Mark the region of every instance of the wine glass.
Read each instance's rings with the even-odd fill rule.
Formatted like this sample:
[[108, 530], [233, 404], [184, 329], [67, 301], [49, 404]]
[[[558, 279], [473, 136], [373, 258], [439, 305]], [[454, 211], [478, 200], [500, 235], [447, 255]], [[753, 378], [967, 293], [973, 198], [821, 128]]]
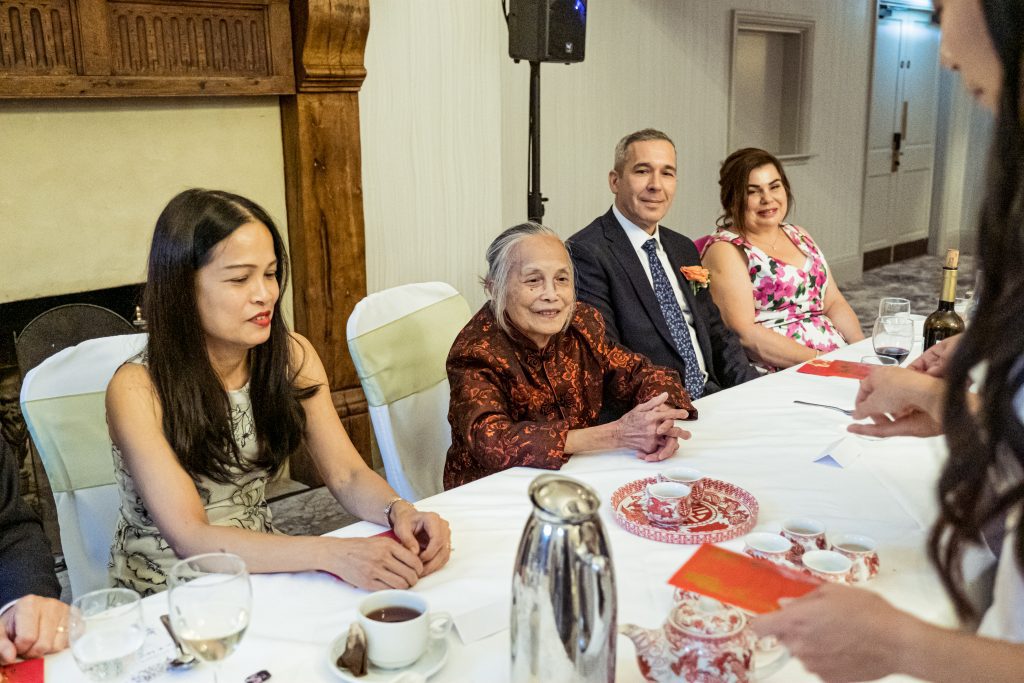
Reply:
[[893, 316], [900, 316], [907, 317], [910, 313], [910, 302], [908, 299], [896, 297], [885, 297], [880, 300], [878, 317]]
[[145, 639], [146, 630], [143, 623], [140, 598], [134, 591], [122, 588], [95, 590], [72, 601], [69, 613], [69, 643], [74, 659], [87, 678], [93, 681], [120, 681], [128, 674]]
[[909, 317], [895, 316], [881, 316], [875, 320], [872, 341], [876, 354], [893, 358], [900, 364], [909, 353], [913, 343], [913, 322]]
[[219, 662], [234, 652], [241, 640], [249, 623], [252, 599], [249, 575], [243, 560], [235, 555], [227, 553], [209, 553], [186, 558], [173, 566], [168, 576], [169, 590], [169, 615], [173, 630], [185, 647], [201, 660], [213, 663], [214, 683], [218, 680]]

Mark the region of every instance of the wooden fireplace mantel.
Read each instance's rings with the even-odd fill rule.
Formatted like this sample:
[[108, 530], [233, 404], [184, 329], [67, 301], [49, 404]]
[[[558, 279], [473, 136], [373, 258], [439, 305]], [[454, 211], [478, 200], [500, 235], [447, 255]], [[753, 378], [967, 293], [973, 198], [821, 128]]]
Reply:
[[71, 0], [0, 0], [0, 97], [33, 98], [287, 94], [294, 91], [289, 5], [286, 0]]
[[[236, 96], [280, 95], [290, 251], [296, 329], [310, 339], [325, 363], [335, 406], [359, 452], [370, 460], [370, 428], [365, 399], [346, 347], [345, 322], [355, 304], [366, 294], [365, 244], [362, 196], [358, 93], [366, 73], [363, 62], [369, 23], [369, 0], [164, 0], [0, 0], [0, 99], [31, 99]], [[305, 453], [292, 459], [292, 477], [312, 485], [321, 480]]]

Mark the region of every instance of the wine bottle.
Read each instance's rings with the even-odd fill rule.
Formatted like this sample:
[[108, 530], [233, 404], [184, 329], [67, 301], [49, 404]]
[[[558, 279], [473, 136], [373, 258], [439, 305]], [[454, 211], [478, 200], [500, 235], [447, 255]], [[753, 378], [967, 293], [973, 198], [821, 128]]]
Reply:
[[941, 293], [937, 310], [930, 314], [924, 322], [924, 348], [928, 349], [939, 341], [963, 332], [965, 328], [964, 320], [954, 311], [959, 251], [955, 249], [948, 249], [943, 268], [943, 281]]

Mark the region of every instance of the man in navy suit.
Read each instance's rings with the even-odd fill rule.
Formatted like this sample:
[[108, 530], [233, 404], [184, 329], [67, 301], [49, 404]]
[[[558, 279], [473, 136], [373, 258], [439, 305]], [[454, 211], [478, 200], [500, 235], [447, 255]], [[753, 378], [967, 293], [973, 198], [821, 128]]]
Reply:
[[660, 365], [677, 370], [694, 399], [758, 377], [758, 372], [750, 365], [737, 337], [725, 326], [706, 286], [688, 280], [681, 268], [701, 265], [698, 252], [692, 240], [659, 224], [671, 206], [676, 188], [676, 150], [671, 138], [659, 131], [647, 128], [624, 137], [616, 146], [613, 170], [609, 174], [609, 185], [615, 200], [610, 210], [568, 240], [568, 247], [575, 267], [578, 299], [596, 307], [605, 318], [608, 337]]
[[60, 594], [60, 586], [54, 572], [53, 556], [39, 520], [20, 496], [18, 490], [18, 471], [16, 459], [4, 439], [0, 437], [0, 664], [12, 662], [17, 657], [27, 658], [41, 656], [67, 647], [67, 628], [68, 606], [57, 599]]

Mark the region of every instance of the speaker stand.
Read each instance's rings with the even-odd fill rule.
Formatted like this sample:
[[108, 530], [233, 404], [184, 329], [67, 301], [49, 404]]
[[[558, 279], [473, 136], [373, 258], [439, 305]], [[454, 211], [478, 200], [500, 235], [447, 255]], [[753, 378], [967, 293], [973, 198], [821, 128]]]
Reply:
[[540, 183], [541, 168], [540, 143], [540, 62], [530, 61], [529, 143], [528, 160], [528, 216], [530, 221], [543, 223], [544, 207], [543, 203], [548, 199], [541, 194]]

